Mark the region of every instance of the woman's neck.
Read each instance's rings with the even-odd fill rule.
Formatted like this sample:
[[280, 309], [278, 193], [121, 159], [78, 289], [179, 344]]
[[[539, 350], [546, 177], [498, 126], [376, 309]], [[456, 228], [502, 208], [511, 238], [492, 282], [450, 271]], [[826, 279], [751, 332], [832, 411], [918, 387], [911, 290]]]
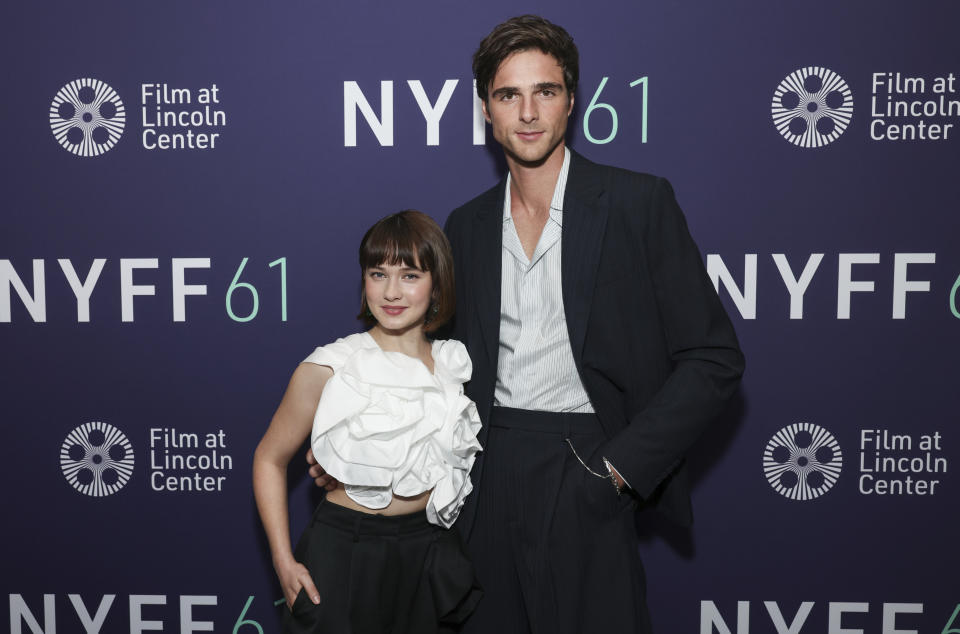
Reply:
[[419, 358], [430, 356], [431, 346], [425, 335], [421, 326], [408, 329], [402, 332], [389, 331], [376, 324], [368, 332], [382, 350], [402, 353], [412, 357]]

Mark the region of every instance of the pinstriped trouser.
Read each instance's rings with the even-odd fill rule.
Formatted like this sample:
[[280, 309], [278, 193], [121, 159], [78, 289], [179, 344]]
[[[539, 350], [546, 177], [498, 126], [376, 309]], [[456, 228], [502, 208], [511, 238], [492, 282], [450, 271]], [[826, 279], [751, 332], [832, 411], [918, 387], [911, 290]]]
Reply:
[[619, 496], [608, 480], [591, 475], [575, 456], [573, 448], [594, 471], [605, 474], [601, 446], [606, 439], [596, 415], [540, 412], [494, 407], [489, 424], [481, 482], [475, 482], [476, 514], [467, 547], [486, 595], [462, 631], [467, 634], [581, 634], [599, 632], [649, 634], [650, 626], [645, 600], [645, 583], [633, 520], [635, 501], [628, 495]]

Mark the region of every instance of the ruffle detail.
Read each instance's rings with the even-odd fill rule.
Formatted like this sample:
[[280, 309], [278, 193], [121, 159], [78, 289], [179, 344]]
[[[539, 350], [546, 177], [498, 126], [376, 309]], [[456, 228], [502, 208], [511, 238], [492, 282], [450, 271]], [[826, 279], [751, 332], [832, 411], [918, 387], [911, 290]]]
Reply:
[[[472, 366], [465, 347], [457, 340], [437, 341], [433, 343], [434, 374], [419, 360], [397, 352], [385, 352], [378, 347], [369, 334], [362, 333], [366, 340], [351, 341], [364, 345], [346, 357], [325, 386], [314, 419], [311, 443], [316, 460], [344, 486], [348, 497], [370, 509], [384, 509], [394, 496], [415, 496], [432, 489], [426, 510], [428, 521], [449, 528], [457, 517], [472, 486], [469, 473], [480, 447], [477, 437], [481, 423], [475, 405], [463, 394], [463, 384], [470, 378]], [[335, 343], [349, 342], [348, 338]]]

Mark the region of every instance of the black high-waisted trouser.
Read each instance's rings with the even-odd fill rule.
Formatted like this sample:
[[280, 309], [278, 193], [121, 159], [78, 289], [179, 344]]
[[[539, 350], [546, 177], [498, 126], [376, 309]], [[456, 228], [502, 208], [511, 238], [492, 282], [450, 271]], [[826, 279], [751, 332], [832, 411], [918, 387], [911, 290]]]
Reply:
[[474, 615], [469, 618], [462, 632], [472, 634], [589, 634], [593, 633], [646, 634], [651, 630], [645, 602], [646, 589], [633, 519], [636, 502], [628, 493], [619, 496], [609, 480], [591, 475], [573, 451], [598, 474], [607, 473], [602, 460], [603, 430], [595, 414], [555, 413], [493, 407], [484, 449], [483, 474], [467, 504], [477, 504], [472, 527], [460, 528], [468, 536], [467, 547], [485, 594]]
[[290, 611], [285, 612], [282, 632], [289, 634], [426, 634], [453, 631], [475, 607], [481, 595], [471, 564], [463, 551], [456, 529], [448, 530], [428, 523], [424, 512], [398, 516], [367, 514], [322, 501], [294, 551], [294, 557], [308, 568], [320, 594], [321, 603], [315, 606], [301, 589]]

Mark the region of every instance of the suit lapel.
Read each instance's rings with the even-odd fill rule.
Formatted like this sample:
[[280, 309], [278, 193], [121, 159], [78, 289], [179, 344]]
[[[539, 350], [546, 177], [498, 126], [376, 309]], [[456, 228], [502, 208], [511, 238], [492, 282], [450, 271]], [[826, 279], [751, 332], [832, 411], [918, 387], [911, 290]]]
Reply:
[[563, 301], [569, 336], [575, 362], [579, 371], [581, 367], [583, 347], [600, 258], [608, 213], [607, 196], [595, 165], [571, 150], [571, 164], [564, 198], [561, 266]]
[[484, 205], [475, 216], [473, 237], [477, 241], [473, 252], [474, 256], [473, 269], [477, 274], [478, 297], [477, 308], [485, 350], [492, 368], [496, 372], [499, 341], [500, 317], [501, 307], [502, 223], [503, 202], [506, 181], [505, 177], [498, 186], [492, 190], [490, 198], [484, 201]]

